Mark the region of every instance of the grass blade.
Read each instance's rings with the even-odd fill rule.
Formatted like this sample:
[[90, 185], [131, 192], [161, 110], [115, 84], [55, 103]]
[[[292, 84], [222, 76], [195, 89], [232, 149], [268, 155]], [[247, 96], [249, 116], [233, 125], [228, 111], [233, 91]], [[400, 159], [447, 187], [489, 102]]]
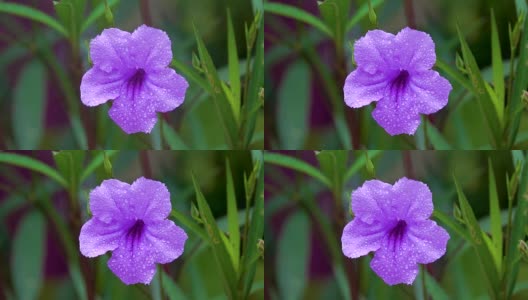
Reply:
[[296, 158], [276, 153], [264, 152], [264, 162], [281, 166], [296, 170], [306, 174], [320, 181], [327, 186], [331, 188], [331, 183], [329, 179], [320, 171], [316, 168], [303, 161]]
[[68, 33], [65, 27], [58, 22], [52, 17], [40, 11], [27, 6], [13, 3], [8, 3], [2, 2], [0, 5], [0, 12], [17, 15], [18, 16], [27, 18], [44, 24], [54, 29], [63, 35], [63, 36], [68, 37]]
[[299, 21], [306, 23], [310, 25], [331, 37], [332, 37], [333, 33], [327, 25], [315, 16], [299, 8], [289, 5], [278, 3], [269, 3], [267, 1], [264, 5], [264, 11], [270, 13], [292, 18]]
[[235, 118], [239, 123], [240, 117], [240, 111], [241, 89], [240, 73], [239, 60], [238, 56], [236, 39], [233, 27], [231, 14], [228, 8], [227, 13], [228, 33], [227, 37], [228, 63], [229, 77], [229, 81], [231, 88], [232, 99], [235, 100], [231, 103]]
[[232, 255], [235, 270], [239, 270], [240, 244], [240, 230], [238, 218], [238, 214], [237, 203], [231, 168], [228, 160], [226, 160], [226, 178], [227, 182], [226, 187], [227, 195], [227, 209], [228, 229], [231, 246], [233, 250], [233, 257]]
[[503, 239], [502, 228], [501, 215], [498, 195], [495, 177], [491, 160], [491, 158], [488, 158], [489, 187], [489, 207], [490, 211], [491, 231], [493, 249], [492, 254], [493, 252], [498, 271], [502, 270], [502, 261]]
[[502, 58], [500, 44], [500, 40], [498, 35], [498, 31], [495, 16], [493, 10], [491, 10], [491, 40], [493, 80], [494, 87], [495, 93], [497, 96], [498, 100], [495, 104], [499, 118], [503, 123], [504, 113], [504, 101], [505, 93], [504, 74]]
[[0, 153], [0, 163], [4, 163], [13, 165], [29, 169], [43, 174], [58, 182], [58, 183], [64, 187], [67, 187], [67, 182], [65, 178], [57, 171], [46, 164], [32, 158], [26, 156], [10, 153], [4, 153]]
[[[345, 33], [352, 29], [358, 22], [369, 14], [369, 5], [368, 1], [365, 1], [359, 8], [352, 18], [348, 21], [345, 27]], [[371, 1], [372, 9], [376, 8], [384, 2], [383, 0], [373, 0]]]

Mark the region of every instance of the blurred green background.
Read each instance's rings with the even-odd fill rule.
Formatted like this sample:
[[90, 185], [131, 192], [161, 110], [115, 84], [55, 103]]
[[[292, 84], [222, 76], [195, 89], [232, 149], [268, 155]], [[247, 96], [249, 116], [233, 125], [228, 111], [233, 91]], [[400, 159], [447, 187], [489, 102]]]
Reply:
[[[351, 193], [366, 181], [373, 178], [392, 184], [403, 176], [424, 182], [432, 191], [435, 210], [444, 213], [450, 220], [463, 226], [454, 216], [454, 204], [458, 203], [454, 180], [456, 178], [471, 205], [479, 224], [486, 234], [490, 233], [489, 169], [488, 160], [492, 162], [500, 208], [502, 228], [508, 221], [508, 200], [506, 178], [514, 173], [514, 165], [524, 160], [525, 153], [504, 151], [383, 151], [373, 150], [368, 152], [368, 160], [365, 151], [269, 151], [265, 153], [266, 198], [265, 239], [267, 244], [265, 289], [268, 299], [345, 299], [343, 292], [353, 299], [423, 299], [422, 267], [413, 285], [388, 286], [369, 267], [372, 254], [353, 260], [344, 256], [341, 249], [341, 237], [343, 228], [352, 218], [350, 209]], [[487, 288], [486, 275], [472, 246], [436, 217], [431, 218], [451, 233], [447, 252], [442, 258], [427, 266], [426, 287], [432, 299], [493, 299]], [[517, 260], [511, 265], [520, 267], [512, 299], [526, 299], [528, 295], [528, 263]], [[342, 188], [334, 189], [328, 187], [313, 175], [320, 172], [334, 182], [333, 175], [345, 174]], [[519, 184], [526, 189], [528, 178], [524, 170], [525, 177], [521, 178]], [[332, 162], [336, 168], [327, 168]], [[510, 266], [508, 274], [514, 274]], [[521, 194], [515, 199], [524, 199]], [[522, 232], [521, 239], [525, 236], [523, 227]], [[509, 245], [504, 242], [505, 250]], [[327, 160], [336, 158], [334, 162]], [[517, 246], [517, 239], [513, 247]]]
[[[72, 280], [70, 254], [63, 244], [65, 237], [69, 239], [74, 250], [75, 261], [80, 261], [81, 284], [85, 282], [88, 299], [167, 299], [160, 296], [159, 277], [155, 276], [150, 286], [140, 285], [126, 286], [111, 272], [106, 263], [111, 253], [95, 258], [85, 258], [79, 253], [78, 237], [79, 229], [88, 219], [89, 192], [110, 176], [102, 160], [102, 151], [74, 151], [74, 157], [81, 157], [80, 171], [93, 170], [85, 179], [80, 174], [82, 182], [74, 196], [49, 177], [33, 171], [13, 166], [14, 159], [7, 163], [0, 163], [0, 253], [0, 299], [81, 299], [76, 292], [80, 281]], [[197, 226], [202, 227], [197, 207], [196, 196], [192, 181], [193, 173], [221, 231], [228, 232], [226, 189], [226, 160], [230, 163], [238, 212], [237, 216], [240, 227], [241, 246], [247, 238], [246, 208], [250, 210], [250, 221], [253, 225], [252, 208], [256, 202], [252, 200], [247, 208], [245, 181], [262, 158], [262, 153], [257, 151], [106, 151], [112, 166], [113, 178], [129, 183], [142, 176], [163, 182], [170, 191], [173, 211], [177, 211]], [[171, 215], [170, 219], [183, 228], [189, 236], [182, 256], [169, 264], [164, 265], [163, 287], [170, 299], [227, 299], [222, 280], [222, 272], [217, 263], [209, 241], [203, 239], [179, 219]], [[254, 279], [247, 282], [251, 288], [249, 299], [263, 299], [264, 259], [257, 257]], [[36, 160], [55, 168], [52, 151], [20, 151], [15, 154]], [[248, 267], [241, 274], [246, 274], [252, 269]], [[248, 246], [257, 248], [257, 244]], [[241, 286], [246, 277], [240, 281]], [[2, 152], [0, 159], [5, 158]]]

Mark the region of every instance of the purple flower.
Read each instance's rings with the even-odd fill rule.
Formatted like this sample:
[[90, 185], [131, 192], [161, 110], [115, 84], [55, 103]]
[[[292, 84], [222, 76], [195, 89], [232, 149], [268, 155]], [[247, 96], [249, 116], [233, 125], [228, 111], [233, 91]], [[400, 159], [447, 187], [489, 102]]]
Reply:
[[87, 257], [95, 257], [104, 254], [108, 251], [114, 251], [108, 263], [109, 268], [127, 285], [138, 283], [150, 284], [156, 270], [156, 263], [166, 264], [178, 258], [183, 252], [187, 236], [185, 232], [171, 221], [166, 219], [171, 211], [170, 193], [163, 183], [141, 177], [130, 185], [115, 179], [105, 180], [90, 193], [90, 207], [93, 217], [82, 226], [79, 238], [81, 253]]
[[187, 81], [168, 66], [172, 59], [171, 41], [165, 32], [161, 30], [143, 25], [131, 33], [114, 28], [106, 29], [90, 42], [90, 54], [94, 66], [84, 74], [81, 84], [81, 101], [88, 106], [96, 106], [104, 103], [110, 99], [114, 100], [108, 115], [128, 134], [140, 132], [150, 133], [157, 120], [156, 112], [170, 112], [183, 103], [188, 85]]
[[379, 30], [370, 31], [356, 42], [354, 48], [354, 56], [358, 68], [348, 75], [344, 87], [344, 96], [346, 104], [353, 108], [358, 108], [377, 101], [376, 107], [372, 113], [373, 118], [391, 135], [406, 134], [414, 134], [420, 123], [420, 114], [433, 114], [447, 105], [448, 97], [452, 87], [447, 80], [431, 69], [435, 63], [436, 59], [434, 42], [428, 34], [408, 28], [405, 28], [395, 35]]
[[418, 263], [423, 264], [432, 263], [445, 254], [448, 239], [450, 238], [447, 232], [433, 221], [428, 219], [433, 211], [432, 195], [427, 185], [421, 182], [408, 179], [404, 177], [392, 185], [376, 180], [367, 181], [352, 193], [352, 208], [355, 218], [345, 226], [342, 237], [342, 248], [344, 255], [354, 259], [366, 255], [372, 251], [376, 251], [370, 265], [374, 272], [390, 285], [403, 283], [412, 284], [418, 273]]

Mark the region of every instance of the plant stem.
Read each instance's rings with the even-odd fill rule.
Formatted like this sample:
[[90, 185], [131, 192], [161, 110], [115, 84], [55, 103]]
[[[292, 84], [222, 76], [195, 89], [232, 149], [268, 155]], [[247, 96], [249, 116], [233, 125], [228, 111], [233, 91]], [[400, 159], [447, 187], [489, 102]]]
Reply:
[[416, 27], [415, 15], [414, 14], [413, 0], [404, 0], [404, 8], [405, 14], [407, 21], [408, 26], [411, 28], [415, 29]]
[[428, 296], [426, 284], [426, 274], [427, 270], [425, 266], [426, 265], [421, 265], [422, 271], [422, 283], [423, 295], [423, 299], [426, 300], [428, 299]]
[[139, 0], [140, 4], [140, 9], [141, 17], [143, 21], [144, 24], [148, 26], [152, 26], [152, 20], [151, 16], [150, 11], [148, 0]]
[[146, 151], [140, 151], [140, 159], [141, 167], [143, 171], [143, 175], [147, 178], [151, 179], [152, 177], [152, 172], [150, 162], [148, 156], [148, 152]]
[[162, 300], [165, 299], [163, 287], [163, 279], [162, 281], [163, 275], [163, 270], [161, 266], [162, 265], [158, 265], [159, 275], [159, 280], [160, 292], [160, 296]]
[[411, 151], [407, 150], [406, 150], [402, 152], [403, 158], [403, 163], [406, 177], [407, 177], [410, 179], [415, 179], [415, 175], [412, 162]]

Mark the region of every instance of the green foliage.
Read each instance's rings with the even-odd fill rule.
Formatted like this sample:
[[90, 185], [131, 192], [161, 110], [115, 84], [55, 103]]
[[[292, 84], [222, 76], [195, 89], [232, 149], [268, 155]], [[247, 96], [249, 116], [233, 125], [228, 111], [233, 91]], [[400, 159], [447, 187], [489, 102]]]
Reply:
[[46, 223], [43, 216], [38, 212], [32, 211], [22, 219], [16, 232], [15, 238], [13, 242], [13, 247], [11, 264], [13, 284], [17, 298], [24, 299], [37, 299], [43, 282], [45, 247]]
[[33, 61], [25, 65], [20, 75], [20, 77], [15, 88], [13, 100], [14, 99], [12, 124], [15, 142], [18, 149], [35, 149], [39, 148], [43, 133], [44, 117], [46, 105], [46, 87], [47, 83], [45, 70], [42, 64], [36, 61]]

